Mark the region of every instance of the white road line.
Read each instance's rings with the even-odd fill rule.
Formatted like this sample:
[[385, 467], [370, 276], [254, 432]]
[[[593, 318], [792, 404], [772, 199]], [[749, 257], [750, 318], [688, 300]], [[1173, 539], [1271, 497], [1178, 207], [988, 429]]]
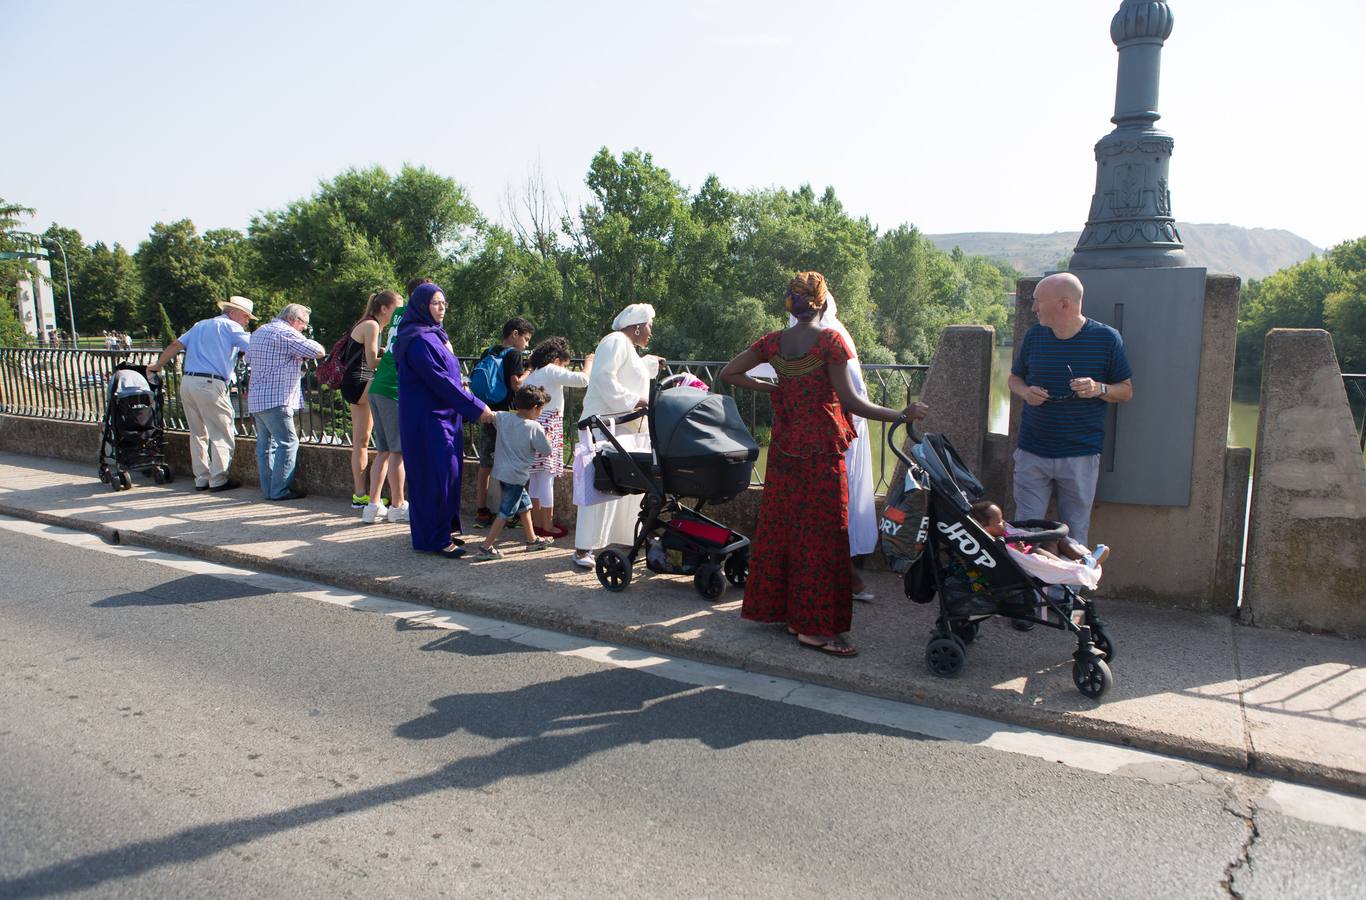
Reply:
[[[299, 579], [214, 563], [143, 548], [110, 545], [91, 534], [33, 522], [0, 518], [0, 529], [125, 558], [148, 561], [180, 572], [228, 578], [268, 591], [403, 620], [420, 621], [424, 626], [512, 641], [530, 647], [609, 666], [639, 670], [680, 683], [743, 694], [933, 738], [979, 746], [1055, 762], [1096, 773], [1128, 775], [1127, 769], [1150, 772], [1153, 764], [1214, 773], [1220, 771], [1174, 757], [1081, 739], [1039, 732], [978, 717], [874, 697], [794, 680], [677, 658], [470, 614], [428, 607], [374, 595], [350, 592]], [[1297, 819], [1366, 833], [1366, 799], [1267, 778], [1266, 805]]]

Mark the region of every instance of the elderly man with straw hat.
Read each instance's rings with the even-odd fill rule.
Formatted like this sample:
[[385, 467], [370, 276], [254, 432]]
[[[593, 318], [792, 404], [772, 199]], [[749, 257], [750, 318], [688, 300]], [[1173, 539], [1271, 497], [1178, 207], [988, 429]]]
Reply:
[[228, 395], [237, 355], [246, 351], [250, 338], [244, 326], [255, 319], [252, 300], [239, 295], [218, 303], [222, 315], [200, 321], [165, 348], [150, 370], [157, 373], [180, 352], [185, 353], [179, 396], [182, 402], [189, 434], [190, 457], [196, 489], [220, 492], [240, 487], [240, 482], [230, 477], [228, 472], [235, 445], [234, 413]]

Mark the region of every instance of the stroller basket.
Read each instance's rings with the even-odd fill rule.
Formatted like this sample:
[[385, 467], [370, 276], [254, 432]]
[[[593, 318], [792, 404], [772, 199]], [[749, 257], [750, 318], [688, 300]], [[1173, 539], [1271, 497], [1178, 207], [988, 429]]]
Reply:
[[659, 476], [651, 451], [620, 451], [612, 446], [598, 453], [593, 460], [594, 472], [594, 487], [599, 491], [623, 496], [649, 492], [652, 488], [652, 475], [656, 480]]

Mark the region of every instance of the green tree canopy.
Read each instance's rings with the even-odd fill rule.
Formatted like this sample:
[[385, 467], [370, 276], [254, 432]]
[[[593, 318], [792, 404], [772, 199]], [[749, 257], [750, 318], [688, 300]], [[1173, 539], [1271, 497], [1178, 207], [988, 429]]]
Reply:
[[[423, 168], [406, 166], [394, 177], [378, 166], [365, 169], [352, 169], [323, 184], [313, 196], [296, 201], [284, 209], [266, 212], [254, 218], [248, 232], [260, 259], [259, 273], [265, 285], [291, 301], [311, 306], [316, 332], [329, 342], [362, 314], [367, 297], [376, 290], [400, 289], [409, 278], [426, 276], [440, 280], [458, 261], [474, 252], [481, 218], [463, 189], [454, 181]], [[453, 310], [458, 309], [458, 298], [451, 297]]]
[[1344, 371], [1360, 372], [1366, 370], [1366, 237], [1340, 244], [1321, 257], [1314, 257], [1276, 272], [1261, 281], [1250, 281], [1244, 294], [1238, 329], [1238, 379], [1246, 385], [1260, 383], [1265, 334], [1272, 328], [1324, 328], [1332, 334], [1339, 361]]

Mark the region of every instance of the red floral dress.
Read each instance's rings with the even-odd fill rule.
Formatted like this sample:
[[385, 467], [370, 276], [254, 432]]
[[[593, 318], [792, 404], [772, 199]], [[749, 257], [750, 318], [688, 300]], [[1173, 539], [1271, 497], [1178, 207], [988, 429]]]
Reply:
[[848, 361], [853, 355], [838, 332], [826, 329], [805, 356], [790, 360], [779, 353], [779, 332], [767, 334], [749, 348], [776, 371], [778, 390], [771, 395], [774, 421], [761, 502], [742, 609], [743, 618], [763, 622], [784, 622], [803, 635], [831, 638], [850, 630], [852, 618], [852, 582], [849, 559], [848, 498], [844, 453], [856, 434], [829, 380], [828, 364]]

